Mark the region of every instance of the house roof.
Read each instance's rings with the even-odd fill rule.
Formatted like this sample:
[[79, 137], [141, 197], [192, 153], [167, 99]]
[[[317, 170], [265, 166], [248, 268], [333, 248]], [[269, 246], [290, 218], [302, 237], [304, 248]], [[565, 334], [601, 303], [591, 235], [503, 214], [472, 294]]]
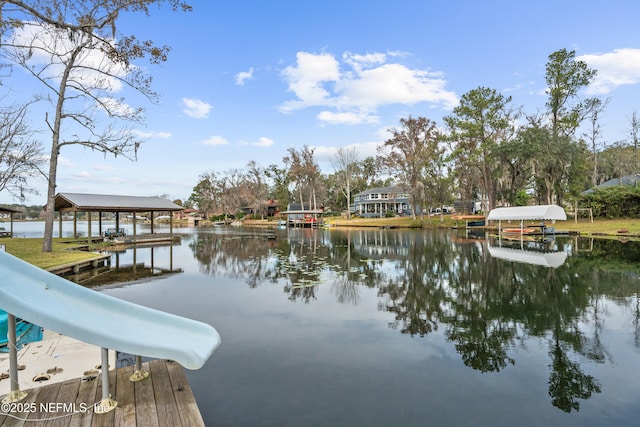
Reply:
[[586, 190], [581, 194], [588, 194], [593, 192], [596, 190], [603, 189], [616, 186], [635, 186], [640, 185], [640, 174], [636, 174], [634, 175], [630, 175], [624, 176], [620, 178], [615, 178], [607, 181], [591, 189]]
[[534, 206], [506, 207], [493, 209], [489, 213], [486, 219], [489, 220], [567, 220], [566, 214], [563, 208], [557, 205], [536, 205]]
[[0, 206], [0, 213], [20, 213], [21, 211], [9, 208], [3, 207]]
[[98, 211], [121, 212], [140, 212], [163, 211], [178, 211], [184, 208], [162, 197], [145, 197], [131, 196], [109, 195], [74, 193], [60, 193], [55, 196], [55, 211]]
[[387, 187], [375, 187], [368, 189], [356, 194], [357, 195], [373, 194], [386, 193], [401, 192], [403, 191], [401, 187], [397, 186], [389, 186]]

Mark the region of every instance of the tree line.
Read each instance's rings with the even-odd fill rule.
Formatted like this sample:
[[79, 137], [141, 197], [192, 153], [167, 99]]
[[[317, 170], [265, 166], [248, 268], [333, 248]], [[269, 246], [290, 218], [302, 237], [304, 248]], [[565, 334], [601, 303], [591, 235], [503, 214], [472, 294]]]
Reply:
[[[236, 212], [243, 208], [262, 216], [266, 213], [265, 204], [269, 199], [277, 199], [282, 208], [292, 201], [312, 210], [320, 207], [349, 212], [353, 194], [375, 186], [396, 185], [409, 195], [412, 214], [451, 204], [456, 199], [482, 201], [485, 212], [499, 206], [514, 206], [530, 204], [564, 204], [594, 199], [581, 196], [582, 192], [612, 178], [637, 173], [640, 120], [634, 110], [629, 122], [629, 139], [606, 144], [602, 139], [599, 117], [609, 101], [595, 97], [583, 98], [581, 94], [596, 76], [597, 71], [575, 57], [575, 52], [562, 49], [549, 55], [545, 70], [547, 100], [544, 111], [527, 115], [521, 106], [514, 106], [511, 97], [489, 87], [478, 87], [462, 95], [460, 102], [440, 125], [424, 116], [402, 118], [398, 127], [390, 129], [391, 137], [380, 146], [375, 157], [360, 158], [356, 148], [340, 147], [332, 161], [333, 173], [323, 174], [314, 157], [314, 148], [305, 145], [302, 149], [289, 148], [280, 165], [261, 166], [252, 159], [244, 170], [209, 171], [202, 174], [187, 202], [207, 212]], [[579, 128], [586, 124], [587, 132], [577, 134]]]

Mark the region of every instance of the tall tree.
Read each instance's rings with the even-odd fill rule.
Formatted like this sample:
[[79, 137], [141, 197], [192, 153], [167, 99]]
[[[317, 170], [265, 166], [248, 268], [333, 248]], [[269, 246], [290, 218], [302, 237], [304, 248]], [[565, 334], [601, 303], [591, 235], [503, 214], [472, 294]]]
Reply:
[[633, 155], [634, 163], [634, 173], [640, 173], [640, 158], [639, 154], [640, 142], [640, 119], [637, 114], [638, 113], [634, 110], [630, 119], [629, 120], [629, 131], [630, 143], [634, 151]]
[[[299, 198], [301, 206], [307, 209], [317, 209], [317, 194], [319, 189], [320, 179], [320, 169], [314, 158], [314, 148], [304, 145], [300, 152], [291, 146], [288, 150], [289, 155], [284, 157], [283, 161], [288, 168], [288, 173], [291, 180], [295, 185]], [[305, 195], [307, 198], [307, 203], [305, 206]]]
[[579, 97], [580, 91], [588, 86], [595, 77], [598, 71], [589, 68], [586, 62], [575, 59], [575, 50], [569, 51], [561, 49], [549, 55], [545, 70], [545, 78], [547, 85], [546, 91], [548, 98], [546, 105], [550, 116], [552, 133], [554, 137], [563, 136], [572, 136], [584, 118], [590, 107], [589, 102], [581, 101]]
[[451, 143], [452, 152], [451, 157], [454, 163], [456, 175], [460, 177], [467, 175], [479, 179], [475, 184], [480, 189], [481, 195], [487, 199], [489, 205], [484, 207], [489, 210], [494, 208], [496, 204], [496, 175], [500, 170], [495, 153], [497, 145], [513, 137], [515, 130], [514, 124], [517, 113], [510, 107], [511, 97], [506, 97], [494, 89], [479, 87], [464, 94], [461, 98], [460, 103], [453, 111], [451, 115], [444, 117], [444, 121], [449, 130], [448, 139]]
[[263, 218], [265, 213], [264, 207], [268, 197], [268, 187], [264, 179], [265, 175], [264, 170], [256, 161], [252, 160], [247, 163], [247, 170], [244, 176], [244, 183], [247, 205], [256, 214], [260, 214]]
[[193, 188], [192, 193], [188, 199], [190, 204], [194, 205], [207, 216], [209, 213], [214, 211], [220, 205], [220, 192], [218, 186], [219, 175], [214, 170], [200, 174], [198, 184]]
[[433, 162], [439, 161], [440, 152], [438, 148], [441, 133], [434, 122], [424, 117], [414, 118], [410, 116], [405, 119], [400, 119], [400, 128], [390, 130], [392, 137], [386, 141], [383, 146], [378, 148], [378, 162], [384, 170], [395, 176], [401, 187], [408, 192], [412, 210], [412, 217], [416, 220], [416, 214], [424, 206], [425, 184], [425, 172]]
[[[549, 144], [558, 146], [558, 151], [564, 154], [570, 152], [576, 155], [576, 159], [583, 160], [578, 154], [582, 151], [577, 141], [573, 139], [576, 130], [588, 114], [590, 110], [597, 102], [592, 99], [580, 100], [580, 92], [587, 87], [597, 74], [596, 70], [589, 68], [585, 61], [576, 60], [574, 51], [569, 51], [562, 49], [550, 54], [545, 69], [545, 78], [547, 85], [546, 91], [548, 98], [546, 105], [550, 119], [551, 136]], [[546, 159], [545, 161], [553, 164], [546, 168], [548, 184], [546, 190], [547, 198], [544, 202], [562, 204], [569, 180], [578, 181], [583, 178], [567, 174], [571, 169], [575, 174], [579, 171], [586, 172], [582, 167], [571, 168], [571, 158], [563, 156]]]
[[334, 169], [339, 187], [346, 200], [346, 206], [347, 218], [350, 218], [350, 210], [352, 189], [354, 184], [359, 167], [359, 157], [357, 149], [354, 147], [340, 147], [332, 161], [332, 165]]
[[270, 186], [269, 193], [270, 197], [277, 200], [280, 210], [285, 210], [291, 199], [291, 195], [289, 189], [289, 179], [287, 169], [274, 164], [270, 164], [264, 171], [266, 176], [270, 181]]
[[498, 197], [507, 204], [511, 206], [516, 206], [524, 204], [526, 197], [526, 191], [533, 186], [531, 180], [533, 173], [533, 167], [535, 159], [538, 155], [538, 146], [546, 142], [547, 133], [539, 128], [531, 127], [522, 127], [518, 132], [515, 138], [511, 140], [503, 142], [496, 147], [496, 155], [501, 168], [501, 172], [498, 182]]
[[49, 253], [52, 249], [53, 220], [59, 155], [62, 148], [69, 145], [79, 145], [107, 154], [135, 159], [139, 145], [144, 141], [134, 131], [133, 127], [143, 122], [143, 108], [126, 105], [123, 97], [116, 94], [123, 88], [128, 88], [154, 101], [157, 95], [151, 88], [152, 78], [143, 72], [143, 68], [134, 65], [135, 61], [146, 58], [152, 63], [160, 63], [166, 60], [169, 48], [165, 46], [157, 46], [151, 41], [142, 41], [131, 35], [118, 33], [118, 18], [121, 13], [150, 13], [150, 6], [168, 4], [175, 10], [189, 11], [191, 7], [182, 0], [142, 0], [138, 1], [120, 0], [5, 0], [0, 3], [2, 50], [4, 60], [25, 70], [50, 94], [43, 98], [51, 101], [49, 109], [45, 114], [45, 124], [52, 134], [48, 178], [48, 188], [44, 238], [42, 250]]
[[587, 118], [589, 121], [590, 127], [584, 136], [589, 143], [590, 141], [593, 166], [591, 180], [591, 186], [594, 187], [600, 183], [598, 171], [600, 146], [601, 144], [600, 140], [602, 136], [601, 128], [599, 118], [608, 103], [608, 99], [604, 101], [598, 98], [591, 98], [586, 101], [586, 104], [588, 113]]

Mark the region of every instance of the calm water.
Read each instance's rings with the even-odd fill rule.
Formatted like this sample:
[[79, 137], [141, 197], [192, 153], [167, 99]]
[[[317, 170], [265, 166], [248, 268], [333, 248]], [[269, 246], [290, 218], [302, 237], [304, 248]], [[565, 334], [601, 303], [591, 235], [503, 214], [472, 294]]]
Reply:
[[141, 248], [114, 255], [121, 267], [143, 262], [151, 268], [136, 273], [136, 281], [101, 286], [96, 288], [113, 296], [209, 323], [219, 331], [224, 341], [203, 369], [186, 372], [208, 426], [274, 425], [423, 426], [516, 426], [633, 426], [640, 421], [640, 291], [640, 243], [561, 237], [545, 244], [474, 239], [454, 231], [375, 230], [249, 230], [242, 228], [185, 229], [181, 246]]

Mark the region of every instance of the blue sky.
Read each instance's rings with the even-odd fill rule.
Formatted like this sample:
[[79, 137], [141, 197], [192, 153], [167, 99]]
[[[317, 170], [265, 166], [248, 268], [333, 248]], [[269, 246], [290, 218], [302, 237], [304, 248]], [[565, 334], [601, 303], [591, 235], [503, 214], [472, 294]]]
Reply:
[[[332, 172], [330, 161], [339, 146], [357, 146], [361, 158], [375, 154], [376, 147], [388, 138], [387, 130], [409, 115], [426, 117], [441, 125], [462, 94], [479, 86], [491, 87], [513, 98], [513, 104], [531, 115], [544, 109], [545, 93], [544, 69], [550, 53], [563, 48], [576, 51], [577, 56], [599, 71], [598, 79], [586, 94], [610, 98], [606, 112], [600, 116], [604, 143], [627, 139], [633, 109], [640, 110], [640, 33], [637, 29], [640, 4], [637, 0], [615, 1], [438, 1], [424, 0], [226, 1], [194, 0], [192, 13], [172, 13], [169, 8], [153, 9], [151, 16], [121, 16], [120, 31], [172, 47], [168, 61], [160, 65], [143, 64], [154, 77], [154, 89], [162, 95], [158, 104], [142, 103], [146, 110], [146, 127], [138, 129], [149, 138], [139, 151], [137, 163], [76, 147], [62, 149], [57, 191], [150, 196], [167, 194], [171, 199], [187, 199], [202, 172], [242, 168], [252, 159], [264, 166], [281, 163], [289, 147], [313, 146], [323, 171]], [[33, 182], [41, 195], [28, 197], [27, 204], [45, 204], [45, 182]], [[6, 78], [2, 85], [24, 85], [17, 89], [26, 93], [37, 83], [17, 77], [12, 84]], [[9, 194], [1, 193], [0, 203], [15, 203]], [[42, 127], [42, 115], [33, 115], [32, 124]], [[48, 152], [49, 134], [40, 135]]]

